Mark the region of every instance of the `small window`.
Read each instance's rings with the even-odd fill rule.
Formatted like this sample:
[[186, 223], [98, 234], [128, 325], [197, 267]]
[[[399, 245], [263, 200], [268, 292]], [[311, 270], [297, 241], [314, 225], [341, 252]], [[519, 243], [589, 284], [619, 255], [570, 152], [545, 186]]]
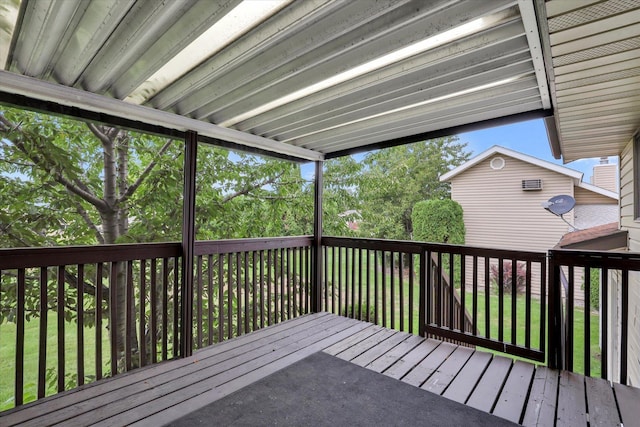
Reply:
[[540, 179], [531, 179], [527, 180], [522, 180], [522, 190], [526, 191], [541, 190], [542, 188], [542, 180]]

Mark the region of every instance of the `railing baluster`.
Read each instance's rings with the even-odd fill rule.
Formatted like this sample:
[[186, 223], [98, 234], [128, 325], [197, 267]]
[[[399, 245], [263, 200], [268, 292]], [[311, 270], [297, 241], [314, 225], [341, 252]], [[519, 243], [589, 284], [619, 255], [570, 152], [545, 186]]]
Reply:
[[175, 359], [178, 355], [180, 338], [179, 333], [180, 323], [179, 325], [180, 313], [180, 298], [185, 297], [180, 294], [179, 267], [180, 264], [177, 257], [173, 257], [174, 262], [173, 289], [173, 349], [172, 354]]
[[381, 287], [382, 299], [382, 326], [387, 327], [387, 300], [386, 269], [386, 251], [381, 251], [382, 271], [381, 279], [382, 279]]
[[371, 264], [370, 266], [371, 257], [370, 250], [366, 248], [366, 269], [367, 267], [366, 276], [366, 321], [371, 322], [370, 316], [371, 310], [370, 290], [371, 286]]
[[233, 254], [229, 252], [227, 263], [228, 272], [227, 293], [227, 338], [231, 339], [233, 335], [233, 327], [232, 323], [233, 321], [232, 316], [233, 286]]
[[241, 256], [240, 252], [235, 253], [236, 263], [236, 300], [237, 304], [236, 317], [236, 331], [238, 337], [242, 334], [242, 315], [243, 311], [242, 302], [242, 289], [241, 282], [242, 284], [241, 263]]
[[503, 258], [498, 258], [498, 282], [497, 284], [499, 297], [498, 295], [498, 315], [499, 319], [498, 330], [498, 340], [502, 342], [504, 339], [504, 286], [503, 288], [504, 280], [504, 262]]
[[65, 266], [58, 266], [57, 289], [57, 315], [58, 337], [58, 371], [57, 386], [58, 392], [65, 391], [65, 307], [65, 292], [64, 288], [65, 282]]
[[448, 309], [449, 325], [448, 325], [451, 330], [455, 329], [454, 319], [455, 319], [454, 313], [455, 301], [454, 293], [455, 287], [455, 279], [454, 275], [455, 263], [455, 257], [453, 253], [449, 253], [449, 300]]
[[395, 252], [391, 251], [390, 254], [390, 325], [391, 329], [395, 329], [395, 269]]
[[96, 314], [95, 318], [96, 328], [96, 336], [95, 343], [96, 347], [95, 356], [95, 361], [96, 379], [98, 380], [102, 378], [102, 316], [103, 294], [103, 283], [102, 279], [103, 275], [103, 263], [99, 262], [96, 266], [96, 279], [95, 283], [96, 289]]
[[490, 311], [490, 299], [491, 295], [490, 280], [490, 259], [487, 255], [484, 258], [484, 263], [485, 289], [485, 293], [484, 297], [485, 301], [485, 337], [489, 340], [491, 336]]
[[264, 290], [265, 286], [268, 286], [268, 282], [265, 278], [264, 271], [264, 250], [260, 250], [260, 278], [259, 282], [260, 290], [260, 327], [264, 328], [265, 324], [264, 317], [265, 300], [264, 299], [265, 295]]
[[430, 258], [430, 253], [423, 248], [420, 252], [419, 259], [419, 317], [418, 332], [420, 336], [426, 336], [425, 324], [429, 323], [427, 310], [429, 310], [430, 298], [429, 294], [430, 278], [428, 261]]
[[[355, 306], [356, 302], [355, 285], [356, 278], [355, 263], [355, 248], [351, 248], [350, 254], [349, 256], [349, 251], [347, 248], [347, 269], [346, 274], [351, 278], [350, 282], [351, 288], [351, 292], [350, 299], [348, 302], [347, 309], [350, 309], [350, 317], [355, 319]], [[348, 283], [349, 285], [349, 279], [347, 279]], [[349, 276], [349, 272], [351, 273]]]
[[214, 293], [213, 291], [214, 287], [213, 283], [214, 269], [213, 255], [209, 254], [207, 258], [208, 273], [207, 277], [208, 279], [207, 283], [208, 287], [207, 294], [207, 324], [208, 328], [207, 339], [207, 345], [210, 346], [213, 344], [213, 340], [214, 320], [213, 315], [214, 297]]
[[117, 298], [118, 294], [117, 289], [117, 278], [118, 262], [111, 262], [110, 281], [110, 293], [109, 302], [110, 312], [109, 327], [111, 343], [110, 361], [111, 371], [110, 376], [112, 377], [116, 375], [118, 371], [118, 356], [117, 347], [118, 341], [117, 334], [118, 330], [117, 313]]
[[466, 308], [465, 304], [466, 296], [466, 260], [465, 255], [459, 255], [460, 265], [460, 298], [459, 321], [459, 330], [462, 332], [466, 332], [466, 316]]
[[436, 283], [435, 309], [436, 317], [436, 326], [443, 326], [442, 322], [443, 312], [442, 313], [443, 306], [442, 283], [442, 253], [438, 251], [437, 255], [436, 276], [435, 275]]
[[[545, 334], [546, 330], [547, 305], [547, 288], [548, 284], [547, 277], [547, 263], [543, 259], [540, 263], [540, 272], [541, 270], [540, 279], [541, 296], [540, 307], [540, 328], [538, 332], [539, 338], [539, 349], [541, 354], [545, 354], [546, 342], [546, 338]], [[547, 359], [549, 357], [547, 354]]]
[[162, 269], [163, 273], [162, 286], [162, 313], [161, 317], [162, 321], [162, 360], [167, 360], [168, 356], [168, 289], [169, 275], [168, 258], [164, 257], [163, 260]]
[[222, 342], [224, 339], [224, 254], [218, 254], [218, 316], [218, 342]]
[[243, 333], [249, 332], [250, 310], [249, 280], [248, 273], [249, 275], [248, 260], [248, 253], [246, 250], [243, 255], [243, 259], [244, 289], [244, 324]]
[[[525, 348], [531, 348], [531, 290], [532, 286], [531, 281], [531, 270], [532, 266], [531, 261], [527, 261], [525, 265], [526, 270], [525, 273], [525, 339]], [[543, 336], [540, 336], [540, 341], [544, 341]], [[542, 294], [542, 288], [541, 291]]]
[[414, 326], [414, 281], [414, 260], [415, 254], [409, 254], [409, 311], [408, 315], [409, 323], [409, 333], [415, 333]]
[[128, 261], [126, 269], [126, 301], [125, 308], [126, 312], [125, 317], [125, 341], [124, 345], [125, 351], [125, 370], [128, 371], [132, 369], [132, 344], [132, 329], [134, 328], [133, 323], [132, 315], [135, 308], [135, 303], [133, 299], [133, 272], [132, 261]]
[[285, 251], [282, 247], [278, 251], [279, 255], [280, 277], [280, 321], [285, 321], [285, 315], [286, 311], [285, 306], [285, 300], [286, 296], [285, 291], [285, 280], [286, 276], [285, 271]]
[[141, 367], [146, 365], [148, 361], [146, 356], [147, 352], [146, 345], [146, 320], [145, 322], [146, 314], [146, 260], [142, 259], [140, 262], [140, 302], [139, 334], [140, 340], [139, 344], [140, 354], [140, 365]]
[[517, 290], [518, 286], [517, 267], [518, 260], [513, 258], [512, 262], [512, 266], [511, 279], [512, 287], [511, 291], [512, 295], [511, 302], [511, 343], [515, 345], [517, 340]]
[[[25, 268], [18, 269], [17, 286], [16, 339], [15, 364], [16, 362], [14, 389], [15, 405], [19, 406], [23, 404], [24, 372], [24, 342], [25, 320]], [[61, 307], [59, 302], [58, 307]]]
[[286, 283], [287, 297], [286, 301], [287, 311], [287, 319], [291, 319], [292, 297], [292, 291], [291, 268], [291, 249], [286, 247]]
[[584, 322], [584, 375], [587, 376], [591, 376], [590, 359], [591, 359], [590, 348], [590, 340], [591, 336], [590, 329], [590, 290], [591, 272], [588, 266], [584, 268]]
[[272, 264], [272, 250], [268, 250], [267, 253], [267, 313], [268, 325], [272, 325], [272, 314], [271, 310], [272, 302], [272, 284], [271, 280]]
[[157, 361], [157, 259], [151, 259], [150, 276], [151, 283], [150, 284], [150, 295], [151, 317], [150, 321], [151, 327], [151, 337], [150, 342], [151, 362], [155, 364]]
[[607, 268], [603, 268], [600, 270], [601, 278], [601, 305], [600, 309], [601, 313], [600, 326], [600, 332], [602, 336], [601, 343], [602, 341], [601, 358], [601, 378], [606, 379], [608, 378], [608, 317], [609, 306], [608, 297], [609, 293], [608, 278], [609, 273]]
[[202, 337], [203, 331], [202, 326], [203, 304], [203, 257], [198, 255], [196, 265], [196, 290], [197, 294], [195, 295], [196, 305], [196, 339], [195, 343], [198, 348], [202, 348]]
[[38, 354], [39, 358], [38, 363], [38, 388], [37, 395], [38, 399], [44, 397], [46, 392], [46, 371], [47, 337], [48, 315], [48, 277], [47, 267], [40, 267], [40, 273], [39, 316], [39, 350]]
[[[297, 255], [298, 251], [298, 248], [294, 248], [292, 251], [292, 258], [293, 264], [292, 268], [293, 272], [292, 282], [293, 288], [293, 311], [294, 317], [300, 315], [298, 308], [301, 302], [299, 299], [302, 294], [298, 289], [298, 284], [296, 278], [300, 276], [298, 274], [300, 266], [298, 264], [298, 259]], [[322, 308], [322, 304], [320, 304], [320, 309]]]
[[84, 264], [79, 264], [77, 268], [77, 299], [76, 303], [77, 325], [77, 346], [76, 350], [77, 374], [77, 385], [79, 386], [84, 384], [84, 319]]
[[567, 300], [567, 305], [566, 309], [567, 315], [567, 322], [565, 356], [566, 364], [565, 369], [569, 371], [573, 371], [574, 336], [574, 284], [575, 284], [574, 280], [575, 274], [573, 266], [569, 266], [569, 270]]
[[[323, 310], [327, 312], [332, 312], [333, 307], [331, 304], [331, 309], [328, 307], [330, 306], [329, 301], [329, 283], [328, 283], [330, 275], [329, 274], [329, 246], [322, 246], [323, 253], [323, 257], [324, 263], [323, 261], [324, 277], [324, 302], [322, 305]], [[333, 282], [331, 282], [332, 289], [331, 289], [333, 297]], [[305, 256], [306, 254], [306, 248], [305, 250]], [[332, 269], [333, 271], [333, 264]]]
[[399, 327], [401, 331], [405, 331], [405, 321], [404, 319], [405, 315], [404, 292], [404, 280], [403, 276], [404, 268], [404, 263], [403, 261], [404, 253], [400, 252], [398, 253], [399, 261], [399, 268], [398, 266], [399, 274], [399, 284], [398, 282], [399, 288]]
[[362, 274], [363, 265], [362, 260], [362, 249], [357, 249], [358, 257], [358, 319], [363, 320], [362, 312], [362, 308], [364, 304], [362, 285], [363, 281]]
[[622, 276], [621, 303], [621, 332], [620, 355], [620, 384], [627, 385], [627, 373], [628, 369], [627, 365], [628, 359], [628, 338], [629, 308], [629, 270], [623, 268], [621, 271]]
[[257, 312], [258, 297], [258, 293], [256, 288], [257, 284], [257, 273], [258, 269], [257, 264], [257, 252], [253, 250], [252, 255], [252, 263], [253, 267], [252, 272], [252, 322], [253, 331], [254, 330], [258, 329]]
[[375, 250], [373, 251], [374, 261], [374, 322], [376, 325], [380, 325], [379, 310], [379, 280], [378, 257], [379, 251]]
[[478, 269], [478, 257], [474, 254], [473, 259], [472, 273], [473, 279], [472, 285], [473, 291], [473, 299], [472, 303], [473, 307], [472, 322], [473, 335], [477, 335], [478, 331]]

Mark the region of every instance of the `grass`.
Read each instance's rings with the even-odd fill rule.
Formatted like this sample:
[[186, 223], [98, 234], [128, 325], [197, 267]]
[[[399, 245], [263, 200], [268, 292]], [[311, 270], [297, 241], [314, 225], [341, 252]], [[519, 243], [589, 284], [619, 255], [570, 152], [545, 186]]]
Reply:
[[[419, 284], [416, 278], [413, 282], [413, 307], [409, 309], [409, 298], [410, 288], [408, 279], [405, 275], [401, 294], [399, 275], [396, 270], [395, 274], [394, 313], [392, 326], [391, 305], [391, 280], [387, 271], [385, 290], [387, 308], [383, 318], [383, 310], [380, 300], [378, 304], [379, 323], [395, 329], [417, 334], [420, 320], [418, 307], [419, 295]], [[574, 310], [574, 362], [573, 371], [584, 374], [584, 309], [577, 306]], [[592, 312], [590, 316], [590, 345], [591, 359], [590, 376], [600, 376], [599, 321], [598, 312]], [[539, 300], [532, 296], [531, 305], [531, 329], [530, 344], [531, 348], [540, 348], [540, 339], [541, 305]], [[524, 295], [518, 295], [516, 302], [516, 329], [515, 344], [525, 346], [525, 320], [526, 305]], [[498, 339], [500, 323], [498, 295], [493, 294], [489, 295], [489, 336], [493, 339]], [[357, 317], [361, 302], [362, 319], [366, 319], [366, 255], [362, 262], [363, 267], [362, 278], [363, 283], [362, 298], [359, 294], [359, 274], [356, 274], [356, 296], [354, 306]], [[511, 306], [511, 296], [505, 294], [503, 302], [503, 341], [512, 342], [511, 326], [512, 313]], [[343, 249], [341, 264], [342, 278], [342, 287], [349, 283], [349, 300], [352, 301], [352, 276], [345, 273], [351, 271], [351, 262], [347, 263], [347, 255]], [[485, 321], [485, 294], [481, 292], [478, 295], [478, 325], [479, 335], [483, 336], [487, 333]], [[465, 307], [470, 314], [473, 310], [472, 301], [473, 295], [468, 291], [465, 296]], [[372, 283], [375, 276], [373, 257], [371, 257], [368, 272]], [[333, 259], [329, 253], [329, 280], [333, 279], [332, 270]], [[381, 299], [382, 292], [381, 288], [382, 274], [378, 270], [378, 291]], [[351, 306], [343, 301], [341, 314], [345, 315], [345, 309], [351, 310]], [[400, 298], [402, 294], [405, 312], [400, 314]], [[484, 350], [518, 359], [518, 357], [482, 348]], [[370, 290], [370, 298], [373, 302], [373, 285]], [[373, 303], [370, 312], [370, 320], [374, 312]], [[413, 319], [412, 329], [408, 326]], [[417, 269], [417, 258], [414, 263]]]
[[[16, 337], [16, 325], [12, 323], [3, 323], [0, 327], [0, 411], [14, 407], [14, 400]], [[37, 395], [39, 340], [39, 319], [34, 319], [25, 323], [24, 356], [24, 402], [35, 400]], [[52, 370], [47, 386], [47, 395], [55, 394], [57, 376], [52, 372], [57, 372], [58, 352], [57, 313], [50, 313], [47, 320], [47, 350], [46, 367]], [[77, 323], [65, 322], [65, 372], [74, 376], [77, 372]], [[85, 327], [84, 338], [85, 382], [92, 380], [95, 375], [95, 328]], [[108, 331], [105, 327], [102, 333], [103, 351], [103, 373], [109, 361], [109, 344]]]

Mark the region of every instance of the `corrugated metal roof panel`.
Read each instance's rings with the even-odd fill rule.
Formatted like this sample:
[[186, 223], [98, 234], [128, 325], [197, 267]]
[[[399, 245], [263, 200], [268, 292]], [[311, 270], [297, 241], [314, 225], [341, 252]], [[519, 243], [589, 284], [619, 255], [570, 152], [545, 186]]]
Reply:
[[[188, 0], [158, 3], [140, 0], [23, 0], [6, 70], [41, 80], [131, 102], [270, 139], [269, 149], [294, 145], [325, 154], [366, 146], [380, 141], [532, 111], [551, 107], [532, 0], [399, 0], [359, 1], [315, 0], [248, 3], [237, 0]], [[630, 73], [623, 62], [636, 60], [628, 57], [618, 65], [617, 73]], [[248, 5], [262, 10], [244, 20]], [[561, 19], [554, 26], [565, 32]], [[236, 25], [233, 33], [221, 29]]]

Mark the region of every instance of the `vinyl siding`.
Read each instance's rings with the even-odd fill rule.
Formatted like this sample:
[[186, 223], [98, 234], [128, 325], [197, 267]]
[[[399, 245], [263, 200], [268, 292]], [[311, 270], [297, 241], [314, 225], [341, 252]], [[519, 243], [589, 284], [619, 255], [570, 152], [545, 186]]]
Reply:
[[615, 205], [619, 202], [616, 200], [583, 188], [575, 187], [574, 192], [574, 197], [576, 201], [576, 205], [604, 205], [608, 204]]
[[[466, 245], [515, 250], [545, 252], [554, 247], [563, 235], [569, 231], [569, 226], [559, 218], [548, 212], [542, 207], [542, 203], [554, 196], [561, 194], [573, 195], [574, 184], [571, 178], [544, 168], [503, 155], [497, 155], [488, 158], [451, 179], [451, 197], [463, 207], [466, 232]], [[523, 191], [521, 187], [523, 179], [542, 179], [543, 189], [538, 191]], [[532, 271], [532, 294], [540, 295], [540, 271]], [[491, 169], [490, 162], [497, 156], [505, 159], [504, 169], [497, 170]], [[583, 301], [583, 291], [576, 288], [575, 301]], [[479, 276], [483, 283], [484, 271], [482, 259], [479, 266]], [[573, 211], [565, 215], [566, 220], [573, 223]], [[467, 261], [467, 272], [471, 272], [471, 263]]]
[[606, 189], [610, 191], [617, 192], [618, 188], [617, 171], [617, 165], [613, 164], [605, 164], [601, 165], [595, 165], [593, 170], [592, 183], [598, 187]]
[[[633, 252], [640, 252], [640, 223], [634, 219], [634, 205], [633, 144], [631, 140], [620, 155], [620, 192], [621, 228], [628, 231], [629, 239], [629, 250]], [[629, 283], [629, 325], [628, 379], [630, 383], [636, 387], [640, 387], [640, 337], [638, 333], [640, 329], [640, 273], [631, 272]], [[610, 296], [619, 301], [619, 291]]]
[[[453, 178], [451, 182], [452, 199], [456, 200], [463, 207], [466, 230], [466, 244], [476, 246], [529, 251], [546, 251], [556, 245], [562, 236], [569, 231], [569, 227], [559, 218], [546, 211], [541, 204], [556, 195], [563, 194], [573, 195], [574, 186], [571, 178], [526, 162], [506, 156], [501, 156], [507, 161], [503, 169], [494, 170], [488, 165], [495, 156], [487, 159]], [[520, 186], [523, 179], [543, 179], [543, 189], [538, 191], [523, 191]], [[564, 215], [570, 223], [573, 219], [573, 212]]]

